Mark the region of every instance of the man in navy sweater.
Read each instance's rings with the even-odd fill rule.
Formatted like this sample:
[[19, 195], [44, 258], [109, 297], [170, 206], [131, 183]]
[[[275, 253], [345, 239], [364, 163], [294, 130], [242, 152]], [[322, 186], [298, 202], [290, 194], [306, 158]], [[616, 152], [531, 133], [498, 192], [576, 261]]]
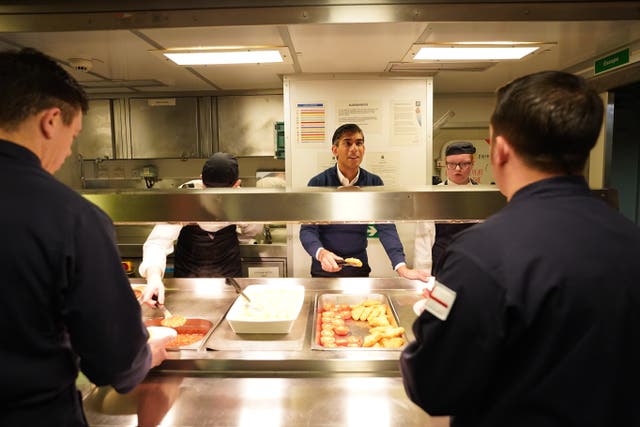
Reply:
[[[368, 277], [371, 270], [367, 255], [367, 224], [362, 224], [301, 225], [300, 239], [303, 246], [312, 258], [311, 273], [312, 277]], [[379, 186], [384, 185], [380, 177], [360, 167], [365, 151], [363, 130], [357, 124], [344, 124], [335, 130], [332, 140], [332, 151], [337, 161], [336, 166], [327, 169], [311, 179], [307, 185], [318, 187]], [[394, 224], [377, 224], [377, 228], [380, 240], [388, 256], [395, 271], [404, 278], [428, 281], [429, 272], [407, 268], [403, 247]], [[362, 267], [343, 267], [337, 263], [346, 258], [356, 258], [362, 261]]]

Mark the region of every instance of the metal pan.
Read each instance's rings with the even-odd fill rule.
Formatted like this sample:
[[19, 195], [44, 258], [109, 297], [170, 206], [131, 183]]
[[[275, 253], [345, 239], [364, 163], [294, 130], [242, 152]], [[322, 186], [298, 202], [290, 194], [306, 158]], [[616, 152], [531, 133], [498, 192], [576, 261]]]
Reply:
[[[346, 338], [353, 337], [354, 341], [360, 340], [361, 345], [354, 347], [341, 345], [334, 347], [323, 345], [321, 340], [322, 336], [323, 314], [327, 307], [336, 306], [354, 306], [368, 300], [376, 301], [385, 306], [388, 310], [386, 314], [391, 327], [397, 328], [398, 324], [398, 316], [390, 300], [386, 295], [377, 293], [373, 294], [354, 294], [332, 293], [325, 293], [316, 295], [314, 311], [314, 325], [311, 349], [316, 350], [343, 351], [389, 351], [399, 351], [402, 347], [391, 348], [377, 347], [363, 347], [364, 340], [369, 334], [370, 326], [367, 321], [348, 319], [344, 321], [348, 331]], [[406, 345], [407, 341], [406, 335], [402, 333], [402, 338], [405, 342], [402, 346]]]
[[[199, 350], [212, 331], [213, 323], [209, 320], [198, 318], [187, 318], [185, 324], [178, 327], [174, 327], [178, 334], [177, 340], [186, 340], [188, 337], [195, 338], [195, 335], [201, 335], [201, 337], [195, 341], [184, 345], [179, 345], [166, 347], [169, 350]], [[153, 318], [144, 321], [146, 326], [162, 326], [161, 323], [164, 318]]]

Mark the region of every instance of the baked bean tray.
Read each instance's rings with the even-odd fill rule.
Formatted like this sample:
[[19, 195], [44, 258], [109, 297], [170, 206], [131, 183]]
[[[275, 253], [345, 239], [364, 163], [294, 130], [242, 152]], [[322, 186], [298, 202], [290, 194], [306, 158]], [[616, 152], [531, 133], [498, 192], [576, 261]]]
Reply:
[[398, 350], [405, 346], [407, 342], [404, 328], [398, 327], [398, 320], [396, 312], [387, 296], [379, 293], [371, 294], [357, 294], [325, 293], [317, 295], [315, 304], [314, 335], [312, 339], [312, 349], [317, 350]]
[[[194, 318], [186, 318], [185, 323], [181, 326], [173, 327], [177, 332], [177, 337], [167, 345], [167, 350], [198, 350], [202, 345], [204, 340], [209, 334], [213, 326], [212, 322], [206, 319]], [[146, 326], [162, 326], [162, 318], [156, 318], [152, 319], [149, 319], [144, 322]]]

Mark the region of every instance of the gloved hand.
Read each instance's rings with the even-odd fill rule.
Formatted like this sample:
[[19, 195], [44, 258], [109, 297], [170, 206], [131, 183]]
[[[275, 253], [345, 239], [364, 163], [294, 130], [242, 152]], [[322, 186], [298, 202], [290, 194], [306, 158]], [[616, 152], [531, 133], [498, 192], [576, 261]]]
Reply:
[[142, 303], [146, 304], [152, 307], [164, 304], [165, 288], [162, 279], [162, 271], [157, 267], [149, 267], [146, 272], [147, 285], [142, 295]]

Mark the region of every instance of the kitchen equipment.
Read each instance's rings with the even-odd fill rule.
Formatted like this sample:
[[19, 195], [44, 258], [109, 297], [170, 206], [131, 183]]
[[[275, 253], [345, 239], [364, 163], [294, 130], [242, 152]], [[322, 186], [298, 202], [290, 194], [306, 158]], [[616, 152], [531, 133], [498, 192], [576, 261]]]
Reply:
[[362, 261], [356, 258], [346, 258], [343, 260], [337, 260], [336, 262], [338, 265], [354, 267], [359, 268], [363, 266]]
[[[197, 318], [187, 318], [182, 326], [172, 327], [177, 333], [176, 339], [167, 345], [168, 350], [198, 350], [204, 341], [209, 335], [213, 328], [213, 323], [207, 319]], [[147, 327], [158, 326], [162, 326], [162, 318], [154, 318], [152, 319], [148, 319], [144, 322]]]
[[[398, 317], [390, 300], [386, 295], [378, 293], [363, 294], [324, 293], [316, 295], [314, 326], [311, 349], [316, 350], [341, 351], [398, 351], [408, 342], [403, 328], [398, 328]], [[354, 308], [359, 305], [384, 307], [384, 312], [380, 315], [387, 319], [388, 325], [379, 338], [380, 341], [387, 332], [394, 334], [390, 338], [394, 338], [392, 343], [398, 347], [368, 346], [367, 341], [374, 337], [372, 332], [377, 328], [369, 322], [361, 319], [355, 320], [352, 316]], [[338, 334], [335, 326], [331, 328], [336, 334], [328, 334], [335, 338], [335, 342], [325, 342], [324, 326], [330, 313], [333, 319], [339, 317], [343, 318], [341, 325], [347, 328]], [[336, 312], [342, 316], [337, 316]]]
[[228, 277], [230, 278], [226, 278], [226, 283], [234, 287], [235, 291], [241, 296], [249, 303], [251, 303], [251, 301], [247, 295], [245, 294], [240, 286], [234, 278]]
[[301, 310], [304, 300], [304, 286], [295, 284], [264, 284], [247, 286], [244, 292], [250, 299], [251, 303], [247, 303], [244, 299], [238, 297], [225, 317], [231, 328], [236, 334], [247, 333], [260, 333], [283, 334], [289, 333]]

